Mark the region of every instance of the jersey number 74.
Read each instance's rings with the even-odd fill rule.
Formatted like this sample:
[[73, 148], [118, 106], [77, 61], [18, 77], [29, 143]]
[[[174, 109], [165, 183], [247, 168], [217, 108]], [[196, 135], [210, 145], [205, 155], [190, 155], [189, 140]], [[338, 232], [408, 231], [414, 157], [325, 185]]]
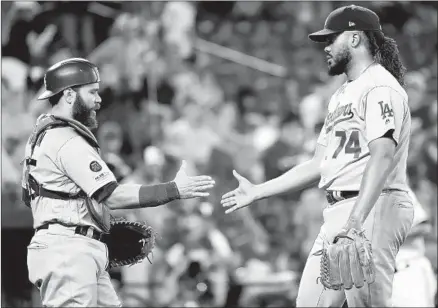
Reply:
[[347, 142], [347, 132], [345, 131], [336, 131], [335, 134], [336, 137], [340, 138], [340, 142], [339, 145], [333, 155], [333, 157], [335, 160], [343, 149], [346, 154], [353, 154], [354, 158], [358, 158], [361, 152], [361, 149], [359, 141], [359, 131], [355, 130], [353, 130], [350, 135]]

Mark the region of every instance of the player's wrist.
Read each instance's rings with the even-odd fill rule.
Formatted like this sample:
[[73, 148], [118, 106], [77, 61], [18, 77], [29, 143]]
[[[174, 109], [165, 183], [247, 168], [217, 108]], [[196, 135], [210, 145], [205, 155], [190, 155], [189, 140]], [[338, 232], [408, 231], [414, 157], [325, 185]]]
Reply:
[[168, 196], [173, 200], [180, 199], [180, 193], [177, 185], [175, 181], [171, 181], [167, 183], [165, 183]]
[[145, 207], [155, 207], [172, 201], [180, 198], [179, 190], [175, 182], [173, 181], [171, 182], [163, 183], [152, 185], [141, 185], [139, 192], [139, 200], [140, 206]]
[[254, 185], [251, 190], [250, 192], [250, 196], [252, 196], [252, 202], [257, 201], [262, 199], [265, 198], [262, 186], [260, 185]]
[[342, 229], [342, 230], [346, 230], [348, 233], [348, 230], [354, 229], [361, 230], [362, 226], [363, 225], [362, 220], [359, 216], [351, 215]]

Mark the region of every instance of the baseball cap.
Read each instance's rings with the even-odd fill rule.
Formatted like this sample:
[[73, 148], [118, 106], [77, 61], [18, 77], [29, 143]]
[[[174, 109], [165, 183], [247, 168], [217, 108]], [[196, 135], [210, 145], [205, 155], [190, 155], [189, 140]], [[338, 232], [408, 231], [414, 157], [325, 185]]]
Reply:
[[328, 36], [337, 33], [356, 30], [361, 31], [382, 31], [379, 18], [377, 14], [371, 10], [360, 6], [352, 5], [344, 6], [337, 9], [330, 13], [325, 22], [324, 29], [313, 33], [309, 35], [310, 39], [316, 42], [325, 42]]

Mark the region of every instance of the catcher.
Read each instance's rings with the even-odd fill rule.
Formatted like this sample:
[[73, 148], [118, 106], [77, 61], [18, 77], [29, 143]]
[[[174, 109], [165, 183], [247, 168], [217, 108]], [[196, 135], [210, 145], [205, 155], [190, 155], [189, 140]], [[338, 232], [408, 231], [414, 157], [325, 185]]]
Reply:
[[35, 233], [28, 247], [28, 268], [30, 281], [39, 289], [43, 307], [120, 307], [121, 303], [111, 283], [107, 268], [141, 262], [153, 248], [155, 237], [154, 231], [144, 223], [112, 219], [110, 210], [160, 206], [174, 200], [209, 196], [208, 190], [214, 186], [214, 182], [210, 176], [188, 176], [184, 160], [173, 181], [154, 185], [118, 184], [113, 174], [99, 155], [99, 145], [90, 130], [97, 128], [96, 111], [100, 108], [101, 100], [98, 93], [100, 79], [97, 67], [85, 59], [71, 58], [60, 62], [49, 68], [45, 75], [45, 91], [37, 98], [41, 100], [48, 99], [52, 107], [51, 114], [44, 114], [39, 117], [26, 148], [22, 178], [23, 200], [32, 210]]

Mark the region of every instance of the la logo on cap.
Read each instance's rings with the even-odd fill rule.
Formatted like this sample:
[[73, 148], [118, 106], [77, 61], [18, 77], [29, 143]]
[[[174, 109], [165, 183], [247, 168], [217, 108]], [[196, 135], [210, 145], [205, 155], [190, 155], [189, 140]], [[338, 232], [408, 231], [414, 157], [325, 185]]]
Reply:
[[354, 22], [349, 21], [349, 27], [352, 27], [356, 25]]

